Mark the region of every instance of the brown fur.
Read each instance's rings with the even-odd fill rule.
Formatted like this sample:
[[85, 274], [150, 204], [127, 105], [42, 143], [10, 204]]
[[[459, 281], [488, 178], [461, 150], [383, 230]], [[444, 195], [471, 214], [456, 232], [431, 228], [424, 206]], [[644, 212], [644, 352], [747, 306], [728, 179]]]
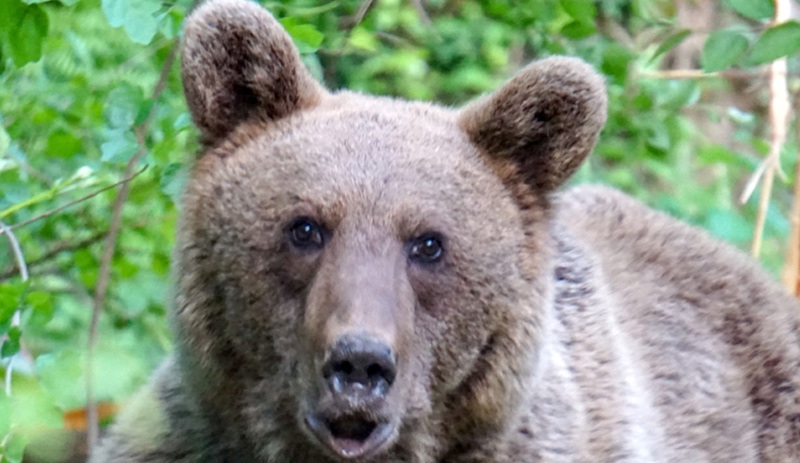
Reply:
[[[578, 59], [554, 58], [531, 64], [494, 94], [456, 111], [432, 105], [342, 92], [331, 95], [310, 78], [285, 32], [265, 10], [242, 0], [212, 0], [187, 19], [183, 72], [187, 102], [208, 146], [195, 164], [184, 199], [175, 260], [176, 292], [171, 316], [179, 348], [119, 421], [94, 457], [93, 462], [332, 462], [346, 460], [315, 436], [303, 419], [318, 410], [335, 420], [352, 414], [389, 424], [389, 440], [359, 462], [779, 462], [800, 460], [800, 308], [749, 259], [697, 230], [646, 208], [613, 190], [584, 186], [560, 195], [553, 192], [591, 151], [606, 114], [602, 79]], [[389, 348], [396, 357], [397, 375], [386, 396], [371, 403], [338, 396], [326, 388], [321, 372], [338, 338], [365, 333]], [[304, 252], [292, 246], [287, 232], [296, 217], [313, 217], [326, 231], [324, 248]], [[440, 233], [445, 251], [441, 261], [423, 265], [408, 256], [412, 242], [430, 231]]]

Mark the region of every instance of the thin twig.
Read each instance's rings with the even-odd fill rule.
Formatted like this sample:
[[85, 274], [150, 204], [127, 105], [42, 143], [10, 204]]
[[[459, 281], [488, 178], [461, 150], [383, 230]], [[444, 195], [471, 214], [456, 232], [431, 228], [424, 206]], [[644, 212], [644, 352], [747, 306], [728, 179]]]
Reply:
[[772, 187], [774, 182], [776, 167], [776, 160], [769, 156], [763, 176], [761, 186], [761, 193], [759, 200], [754, 233], [751, 245], [751, 254], [757, 259], [760, 255], [761, 248], [763, 241], [763, 236], [770, 199]]
[[353, 15], [342, 18], [340, 22], [340, 29], [350, 31], [361, 23], [368, 12], [372, 7], [376, 0], [363, 0], [359, 5], [356, 12]]
[[[90, 454], [95, 449], [99, 433], [99, 428], [97, 406], [95, 402], [93, 386], [93, 358], [96, 344], [99, 318], [104, 306], [111, 275], [112, 263], [121, 226], [124, 206], [128, 198], [130, 182], [122, 184], [118, 192], [113, 205], [109, 228], [104, 245], [96, 284], [88, 336], [86, 378], [87, 408], [87, 444]], [[127, 163], [123, 178], [127, 178], [133, 175], [134, 170], [139, 161], [147, 152], [145, 145], [145, 134], [151, 122], [155, 115], [157, 106], [153, 105], [144, 121], [134, 131], [140, 146]], [[176, 58], [180, 42], [176, 40], [173, 44], [161, 70], [159, 78], [154, 88], [150, 98], [153, 102], [158, 99], [166, 87], [168, 76]]]
[[[108, 232], [104, 231], [96, 233], [85, 239], [73, 243], [67, 242], [58, 244], [51, 249], [35, 259], [28, 261], [28, 267], [29, 271], [32, 269], [48, 262], [63, 252], [70, 252], [82, 249], [102, 240]], [[0, 272], [0, 281], [10, 278], [18, 272], [14, 265]]]
[[[766, 162], [756, 220], [754, 235], [751, 248], [751, 252], [754, 257], [759, 257], [763, 240], [763, 236], [775, 173], [780, 169], [780, 156], [786, 137], [788, 120], [790, 109], [787, 82], [787, 61], [785, 57], [771, 62], [769, 69], [769, 88], [770, 92], [769, 111], [769, 117], [771, 130], [770, 139], [770, 147]], [[778, 25], [788, 20], [791, 7], [789, 0], [775, 0], [775, 16], [773, 24]]]
[[411, 2], [418, 14], [422, 23], [426, 26], [430, 26], [432, 24], [432, 20], [425, 9], [423, 3], [422, 5], [422, 0], [411, 0]]
[[[55, 214], [75, 205], [90, 199], [108, 190], [127, 183], [134, 179], [146, 170], [148, 166], [146, 165], [131, 175], [117, 182], [97, 190], [91, 193], [69, 202], [63, 205], [50, 210], [25, 221], [8, 226], [8, 230], [14, 230], [22, 227]], [[0, 230], [0, 235], [1, 235], [7, 232], [4, 230]]]
[[[761, 69], [745, 70], [732, 69], [708, 73], [701, 70], [693, 69], [672, 69], [670, 70], [662, 70], [642, 72], [637, 73], [637, 77], [644, 78], [683, 80], [691, 80], [713, 78], [722, 77], [730, 79], [751, 79], [757, 77], [765, 77], [769, 72]], [[793, 76], [799, 73], [792, 73]]]
[[[19, 271], [23, 282], [27, 282], [29, 277], [27, 265], [19, 242], [14, 234], [11, 230], [4, 222], [0, 221], [0, 227], [7, 237], [16, 260]], [[6, 369], [5, 374], [5, 392], [7, 397], [10, 397], [12, 393], [12, 377], [14, 356], [12, 356]], [[10, 327], [12, 328], [19, 327], [21, 316], [21, 309], [19, 306], [12, 316]]]
[[[795, 179], [793, 189], [793, 198], [790, 213], [790, 226], [791, 224], [790, 236], [787, 245], [787, 255], [782, 274], [782, 282], [788, 291], [796, 297], [800, 296], [800, 253], [800, 151], [798, 151], [798, 161], [795, 168]], [[800, 93], [795, 94], [795, 114], [800, 114]], [[796, 124], [798, 141], [800, 142], [800, 117], [797, 117]]]

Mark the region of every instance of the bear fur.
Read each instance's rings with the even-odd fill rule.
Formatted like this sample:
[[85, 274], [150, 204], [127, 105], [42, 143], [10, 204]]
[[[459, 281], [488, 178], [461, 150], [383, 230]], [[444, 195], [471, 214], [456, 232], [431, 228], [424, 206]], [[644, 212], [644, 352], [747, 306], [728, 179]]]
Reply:
[[[325, 90], [304, 68], [290, 39], [270, 13], [244, 0], [210, 0], [187, 18], [182, 62], [186, 99], [204, 144], [184, 193], [174, 266], [175, 292], [171, 317], [178, 348], [121, 415], [91, 459], [94, 463], [311, 462], [787, 462], [800, 460], [800, 307], [746, 255], [606, 187], [586, 186], [555, 192], [591, 151], [606, 118], [604, 81], [588, 65], [572, 58], [550, 58], [530, 64], [497, 91], [456, 111], [431, 104]], [[335, 358], [353, 359], [356, 371], [367, 352], [369, 381], [351, 376]]]

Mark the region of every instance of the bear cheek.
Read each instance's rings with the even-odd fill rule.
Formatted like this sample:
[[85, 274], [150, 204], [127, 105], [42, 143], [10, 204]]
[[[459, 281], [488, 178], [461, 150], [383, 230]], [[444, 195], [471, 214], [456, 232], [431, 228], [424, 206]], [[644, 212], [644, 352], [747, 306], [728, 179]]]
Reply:
[[416, 354], [428, 360], [425, 364], [430, 380], [430, 386], [435, 392], [446, 393], [453, 389], [466, 378], [480, 351], [490, 335], [491, 329], [485, 311], [480, 304], [481, 300], [464, 280], [459, 277], [457, 271], [452, 266], [433, 273], [425, 269], [409, 268], [409, 275], [417, 301], [416, 328], [417, 346], [424, 345], [429, 352]]
[[[210, 322], [225, 340], [226, 349], [235, 351], [237, 357], [246, 362], [246, 368], [256, 375], [276, 374], [280, 366], [295, 356], [297, 348], [295, 338], [302, 319], [307, 283], [312, 276], [310, 262], [298, 262], [287, 255], [281, 240], [281, 230], [276, 227], [266, 227], [252, 226], [245, 230], [226, 225], [224, 232], [218, 235], [227, 237], [236, 236], [235, 240], [220, 241], [216, 239], [209, 240], [206, 263], [211, 266], [212, 283], [202, 291], [211, 291], [216, 299], [221, 300], [224, 311], [220, 314], [222, 318]], [[218, 217], [212, 221], [221, 224], [237, 223], [225, 217]], [[257, 223], [267, 224], [272, 222], [262, 220]]]

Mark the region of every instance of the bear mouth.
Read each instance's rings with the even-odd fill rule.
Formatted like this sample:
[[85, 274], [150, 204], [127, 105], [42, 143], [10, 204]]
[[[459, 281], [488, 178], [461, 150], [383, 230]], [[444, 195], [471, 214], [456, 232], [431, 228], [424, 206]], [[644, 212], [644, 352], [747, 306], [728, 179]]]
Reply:
[[383, 448], [393, 433], [394, 427], [388, 422], [380, 422], [361, 416], [345, 416], [334, 419], [325, 419], [310, 413], [305, 417], [305, 422], [317, 439], [328, 449], [334, 452], [336, 456], [347, 459], [356, 459], [373, 455]]

